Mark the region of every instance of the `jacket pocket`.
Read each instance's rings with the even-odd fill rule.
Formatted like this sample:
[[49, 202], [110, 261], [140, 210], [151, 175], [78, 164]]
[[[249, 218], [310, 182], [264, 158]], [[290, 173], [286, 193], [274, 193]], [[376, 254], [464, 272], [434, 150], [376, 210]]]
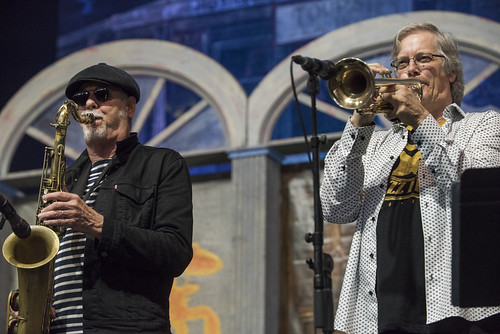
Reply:
[[156, 191], [156, 186], [144, 187], [138, 187], [135, 185], [128, 183], [117, 183], [114, 187], [119, 199], [118, 201], [119, 211], [124, 213], [124, 218], [130, 225], [145, 228], [150, 228], [154, 220], [152, 216], [154, 212], [154, 199]]

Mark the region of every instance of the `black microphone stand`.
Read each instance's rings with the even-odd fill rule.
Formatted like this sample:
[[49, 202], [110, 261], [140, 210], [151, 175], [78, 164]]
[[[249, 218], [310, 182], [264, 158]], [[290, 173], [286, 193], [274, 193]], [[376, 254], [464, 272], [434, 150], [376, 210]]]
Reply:
[[317, 122], [316, 97], [319, 92], [318, 76], [310, 69], [307, 90], [311, 97], [312, 119], [312, 136], [311, 140], [312, 158], [313, 182], [314, 204], [314, 215], [315, 229], [314, 233], [306, 233], [305, 238], [306, 242], [313, 243], [314, 249], [314, 260], [307, 257], [306, 262], [314, 272], [314, 324], [315, 328], [322, 328], [324, 333], [333, 333], [333, 302], [331, 272], [332, 272], [334, 265], [332, 257], [328, 254], [323, 252], [323, 217], [319, 192], [320, 188], [319, 175], [319, 148], [321, 143], [325, 143], [326, 139], [323, 135], [320, 140], [317, 133]]

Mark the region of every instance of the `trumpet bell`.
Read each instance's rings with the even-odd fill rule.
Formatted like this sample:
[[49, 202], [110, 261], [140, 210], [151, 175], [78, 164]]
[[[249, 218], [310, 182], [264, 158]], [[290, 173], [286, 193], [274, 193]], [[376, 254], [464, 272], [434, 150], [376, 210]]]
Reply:
[[328, 82], [328, 87], [330, 95], [335, 102], [341, 107], [347, 109], [356, 109], [359, 114], [369, 114], [386, 113], [394, 108], [391, 104], [376, 97], [378, 93], [379, 88], [383, 86], [400, 85], [405, 85], [411, 88], [417, 94], [420, 101], [422, 100], [422, 86], [419, 80], [415, 79], [402, 79], [386, 77], [382, 78], [376, 78], [368, 65], [363, 61], [357, 58], [344, 58], [334, 65], [335, 69], [333, 77]]
[[374, 77], [372, 72], [368, 65], [363, 61], [357, 58], [345, 58], [335, 64], [336, 69], [336, 73], [328, 82], [328, 87], [329, 93], [333, 100], [340, 106], [347, 109], [357, 109], [367, 104], [375, 93]]

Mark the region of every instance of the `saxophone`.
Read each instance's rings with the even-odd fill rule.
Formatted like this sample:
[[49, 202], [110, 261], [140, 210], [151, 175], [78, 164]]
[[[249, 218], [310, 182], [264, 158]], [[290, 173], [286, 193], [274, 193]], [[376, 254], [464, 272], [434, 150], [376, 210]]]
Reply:
[[[18, 289], [11, 292], [8, 299], [7, 320], [6, 333], [27, 334], [50, 333], [51, 309], [53, 301], [53, 282], [55, 257], [59, 249], [59, 240], [64, 232], [61, 228], [50, 228], [44, 225], [42, 221], [36, 218], [36, 224], [31, 227], [31, 235], [25, 239], [21, 239], [13, 233], [7, 237], [3, 245], [3, 254], [6, 260], [17, 268], [18, 274]], [[65, 191], [65, 184], [64, 175], [66, 166], [65, 149], [65, 141], [67, 128], [70, 123], [69, 114], [78, 122], [88, 124], [94, 122], [94, 115], [90, 114], [79, 115], [76, 103], [70, 101], [65, 101], [58, 111], [56, 117], [56, 124], [49, 124], [56, 128], [54, 146], [45, 148], [45, 153], [38, 199], [37, 215], [45, 207], [50, 204], [42, 199], [43, 195], [52, 192]], [[49, 161], [51, 161], [51, 167], [49, 172]]]

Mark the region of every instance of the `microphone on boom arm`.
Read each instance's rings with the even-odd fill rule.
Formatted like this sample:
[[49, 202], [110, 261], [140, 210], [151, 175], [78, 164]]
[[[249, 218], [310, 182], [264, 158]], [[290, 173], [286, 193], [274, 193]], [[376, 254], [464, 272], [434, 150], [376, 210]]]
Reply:
[[29, 237], [31, 233], [31, 229], [30, 224], [25, 221], [25, 220], [18, 215], [12, 205], [0, 194], [0, 214], [2, 215], [0, 223], [0, 229], [2, 228], [6, 220], [8, 220], [15, 235], [21, 239], [25, 239]]
[[336, 74], [337, 70], [334, 63], [330, 61], [326, 60], [320, 60], [315, 58], [305, 57], [300, 55], [292, 56], [292, 61], [299, 65], [301, 65], [302, 69], [308, 72], [316, 74], [323, 80], [328, 80], [332, 78]]

